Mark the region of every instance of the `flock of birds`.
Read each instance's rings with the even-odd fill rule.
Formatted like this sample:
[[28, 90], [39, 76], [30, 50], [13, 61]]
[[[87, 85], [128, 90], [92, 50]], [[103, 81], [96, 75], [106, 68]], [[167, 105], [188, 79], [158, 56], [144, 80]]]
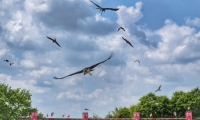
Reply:
[[[70, 76], [77, 74], [83, 73], [84, 75], [89, 74], [92, 76], [91, 71], [94, 71], [94, 68], [103, 63], [112, 58], [114, 54], [112, 52], [111, 55], [106, 59], [93, 65], [92, 65], [81, 70], [68, 75], [63, 77], [57, 78], [59, 77], [54, 77], [54, 79], [63, 79]], [[95, 9], [99, 9], [101, 13], [102, 16], [102, 12], [106, 12], [104, 11], [109, 10], [116, 11], [120, 9], [118, 8], [104, 8], [98, 5], [92, 1], [90, 0], [90, 2], [91, 2], [98, 7]], [[58, 45], [60, 47], [61, 47], [59, 43], [57, 41], [55, 37], [53, 40], [53, 38], [46, 36], [46, 37], [54, 43]], [[122, 40], [123, 40], [132, 47], [134, 48], [134, 47], [129, 40], [128, 40], [123, 37], [122, 36]], [[5, 59], [7, 60], [3, 60], [6, 62], [10, 64], [10, 66], [15, 63], [8, 61], [10, 60]], [[119, 27], [117, 31], [117, 32], [121, 30], [125, 31], [126, 30], [122, 27]], [[161, 84], [158, 89], [154, 92], [161, 91]], [[135, 60], [134, 62], [138, 62], [141, 67], [140, 62], [139, 60]], [[54, 113], [53, 111], [51, 114], [51, 117], [53, 117]], [[87, 110], [91, 111], [89, 109], [85, 108], [86, 112]], [[70, 117], [70, 113], [67, 117], [69, 118]], [[63, 117], [66, 115], [64, 114], [61, 116]], [[46, 116], [48, 117], [48, 112]]]

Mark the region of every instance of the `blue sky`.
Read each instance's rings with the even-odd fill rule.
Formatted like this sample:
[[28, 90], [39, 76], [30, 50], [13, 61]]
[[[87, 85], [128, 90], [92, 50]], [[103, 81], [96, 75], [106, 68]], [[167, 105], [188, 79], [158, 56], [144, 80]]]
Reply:
[[[161, 91], [156, 93], [156, 95], [167, 95], [169, 98], [176, 90], [188, 91], [199, 85], [200, 71], [200, 31], [200, 10], [198, 0], [178, 0], [174, 1], [164, 0], [144, 0], [138, 1], [134, 0], [92, 0], [102, 7], [116, 7], [120, 9], [116, 12], [112, 11], [106, 11], [101, 15], [94, 5], [88, 0], [20, 0], [0, 0], [0, 57], [2, 62], [0, 62], [0, 82], [5, 83], [15, 88], [23, 88], [29, 90], [33, 94], [32, 99], [32, 106], [37, 108], [44, 114], [55, 112], [54, 117], [62, 117], [62, 113], [69, 114], [74, 118], [80, 118], [85, 108], [90, 108], [89, 116], [96, 114], [101, 117], [103, 117], [116, 107], [128, 107], [133, 104], [137, 104], [140, 97], [156, 90], [159, 85], [162, 85]], [[77, 71], [108, 58], [112, 51], [116, 54], [113, 58], [100, 65], [92, 72], [92, 76], [80, 74], [68, 77], [62, 80], [54, 80], [53, 77], [62, 77]], [[61, 47], [59, 47], [46, 38], [46, 36], [56, 38]], [[128, 39], [133, 44], [134, 49], [124, 42], [121, 37]], [[120, 26], [124, 27], [126, 31], [116, 31]], [[3, 61], [7, 59], [14, 63], [11, 67], [7, 62]], [[141, 66], [134, 61], [138, 59], [141, 63]]]

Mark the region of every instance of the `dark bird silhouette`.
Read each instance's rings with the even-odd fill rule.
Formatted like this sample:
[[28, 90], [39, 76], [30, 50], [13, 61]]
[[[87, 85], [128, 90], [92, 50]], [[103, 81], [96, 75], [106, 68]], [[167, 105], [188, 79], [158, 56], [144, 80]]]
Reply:
[[87, 110], [90, 111], [89, 109], [85, 108], [86, 112]]
[[64, 119], [65, 114], [63, 114], [62, 116]]
[[53, 43], [55, 43], [60, 47], [61, 47], [58, 43], [55, 38], [53, 39], [47, 36], [46, 35], [47, 38], [53, 41]]
[[6, 60], [3, 61], [8, 62], [10, 61], [6, 59]]
[[155, 92], [160, 91], [161, 91], [161, 84], [159, 87]]
[[53, 111], [51, 114], [51, 118], [54, 114], [54, 113]]
[[70, 117], [70, 113], [67, 117], [69, 118]]
[[126, 43], [130, 45], [132, 47], [134, 46], [126, 39], [122, 37], [123, 40], [127, 42]]
[[48, 112], [46, 116], [48, 117]]
[[121, 29], [125, 31], [126, 30], [122, 27], [120, 27], [119, 26], [118, 31]]
[[54, 77], [54, 79], [62, 79], [67, 77], [70, 76], [77, 74], [84, 73], [84, 75], [88, 74], [93, 75], [89, 72], [93, 71], [94, 68], [100, 64], [105, 62], [113, 57], [113, 53], [111, 53], [111, 55], [105, 60], [101, 62], [95, 64], [91, 66], [85, 68], [79, 71], [68, 75], [60, 78]]
[[93, 4], [97, 6], [98, 8], [95, 9], [99, 9], [101, 12], [102, 15], [102, 12], [105, 12], [105, 10], [109, 10], [116, 11], [120, 9], [118, 8], [104, 8], [98, 5], [92, 1], [90, 0]]
[[13, 64], [15, 63], [10, 63], [10, 66]]
[[139, 60], [135, 60], [134, 62], [138, 62], [141, 67], [140, 62]]

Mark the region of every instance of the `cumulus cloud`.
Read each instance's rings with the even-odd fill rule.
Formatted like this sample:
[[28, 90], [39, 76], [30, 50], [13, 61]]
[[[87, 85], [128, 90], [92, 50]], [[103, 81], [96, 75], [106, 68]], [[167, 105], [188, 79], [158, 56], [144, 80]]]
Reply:
[[188, 18], [186, 20], [186, 25], [191, 26], [200, 27], [200, 18], [195, 17], [194, 19]]

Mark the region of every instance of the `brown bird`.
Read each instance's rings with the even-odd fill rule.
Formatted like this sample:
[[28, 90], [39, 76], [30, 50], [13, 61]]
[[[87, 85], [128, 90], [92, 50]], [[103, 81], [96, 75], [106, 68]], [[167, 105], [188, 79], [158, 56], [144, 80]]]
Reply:
[[126, 30], [122, 27], [120, 27], [119, 26], [118, 31], [121, 29], [125, 31]]
[[161, 84], [159, 87], [155, 92], [160, 91], [161, 91]]
[[127, 43], [132, 47], [134, 46], [126, 39], [122, 37], [123, 40], [127, 42], [125, 43]]
[[6, 60], [3, 61], [8, 62], [10, 61], [6, 59]]
[[85, 108], [86, 112], [88, 110], [91, 111], [89, 109]]
[[96, 4], [92, 1], [90, 0], [90, 2], [91, 2], [99, 8], [95, 8], [98, 9], [101, 11], [101, 15], [103, 11], [104, 12], [106, 11], [104, 10], [109, 10], [116, 11], [120, 9], [118, 8], [103, 8], [100, 6]]
[[69, 118], [70, 117], [70, 113], [67, 117]]
[[61, 47], [58, 43], [55, 38], [53, 39], [47, 36], [46, 35], [47, 38], [53, 41], [53, 43], [55, 43], [60, 47]]
[[141, 67], [140, 62], [139, 60], [135, 60], [134, 62], [138, 62]]
[[10, 66], [13, 64], [15, 63], [10, 63]]
[[84, 75], [88, 74], [93, 75], [89, 72], [93, 71], [94, 68], [100, 64], [105, 62], [113, 57], [113, 53], [111, 53], [111, 55], [105, 60], [101, 62], [95, 64], [91, 66], [85, 68], [79, 71], [68, 75], [60, 78], [54, 77], [54, 79], [62, 79], [67, 77], [70, 76], [77, 74], [84, 73]]

